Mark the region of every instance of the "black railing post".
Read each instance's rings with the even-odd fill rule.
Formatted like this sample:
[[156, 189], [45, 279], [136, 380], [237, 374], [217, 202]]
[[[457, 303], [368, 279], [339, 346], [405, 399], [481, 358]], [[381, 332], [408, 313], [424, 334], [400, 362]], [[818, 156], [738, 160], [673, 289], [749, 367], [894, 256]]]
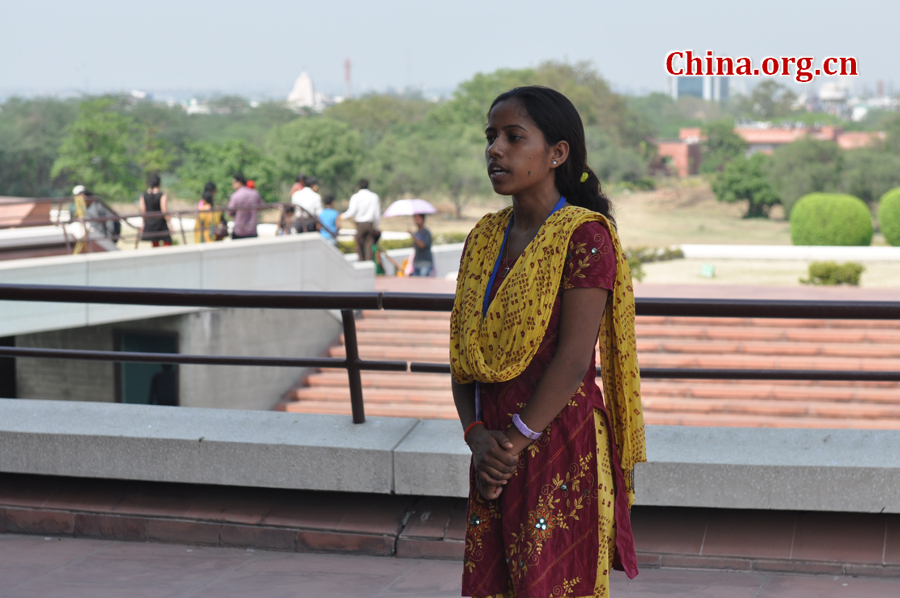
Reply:
[[365, 416], [359, 354], [356, 331], [354, 311], [350, 309], [341, 309], [344, 335], [345, 355], [349, 384], [353, 422], [358, 424], [365, 423]]

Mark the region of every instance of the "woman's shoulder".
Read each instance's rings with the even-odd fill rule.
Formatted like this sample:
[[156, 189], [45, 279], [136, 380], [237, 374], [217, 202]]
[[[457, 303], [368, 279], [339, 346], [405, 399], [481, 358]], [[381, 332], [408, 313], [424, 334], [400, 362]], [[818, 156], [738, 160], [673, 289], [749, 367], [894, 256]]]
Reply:
[[604, 224], [598, 221], [588, 221], [577, 226], [573, 232], [571, 238], [572, 242], [584, 242], [598, 240], [609, 240], [610, 236], [608, 231]]

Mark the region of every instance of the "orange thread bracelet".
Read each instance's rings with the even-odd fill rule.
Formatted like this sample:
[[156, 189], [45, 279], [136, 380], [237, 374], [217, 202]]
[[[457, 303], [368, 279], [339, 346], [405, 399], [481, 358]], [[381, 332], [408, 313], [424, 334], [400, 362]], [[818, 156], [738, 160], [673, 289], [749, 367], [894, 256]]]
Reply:
[[468, 426], [467, 427], [464, 432], [464, 443], [465, 441], [466, 443], [468, 434], [470, 433], [475, 426], [481, 424], [481, 425], [485, 425], [483, 421], [479, 420], [477, 420], [473, 422]]

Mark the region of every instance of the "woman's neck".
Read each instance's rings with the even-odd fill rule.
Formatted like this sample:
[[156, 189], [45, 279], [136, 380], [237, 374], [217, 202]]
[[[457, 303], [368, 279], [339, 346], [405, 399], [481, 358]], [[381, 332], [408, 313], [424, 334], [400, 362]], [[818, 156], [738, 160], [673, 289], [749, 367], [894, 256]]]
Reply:
[[513, 196], [513, 226], [520, 231], [527, 231], [538, 227], [544, 222], [560, 199], [561, 195], [555, 187], [548, 192], [533, 194], [526, 194], [519, 196]]

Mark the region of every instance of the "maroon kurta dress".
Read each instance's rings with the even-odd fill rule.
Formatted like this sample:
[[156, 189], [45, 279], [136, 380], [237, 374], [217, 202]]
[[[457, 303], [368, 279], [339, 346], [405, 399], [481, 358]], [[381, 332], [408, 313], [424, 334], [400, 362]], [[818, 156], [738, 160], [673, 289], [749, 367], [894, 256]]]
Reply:
[[[616, 551], [630, 553], [629, 563], [635, 559], [623, 478], [607, 422], [602, 394], [596, 379], [595, 355], [578, 391], [539, 438], [521, 453], [517, 470], [497, 500], [487, 502], [478, 494], [471, 469], [462, 595], [467, 596], [486, 596], [509, 593], [519, 598], [543, 596], [594, 596], [597, 575], [607, 575]], [[598, 287], [613, 290], [617, 264], [609, 234], [601, 223], [592, 222], [581, 225], [572, 235], [560, 288], [540, 350], [521, 376], [507, 382], [479, 384], [481, 417], [488, 429], [508, 430], [512, 415], [521, 412], [555, 354], [558, 340], [563, 291], [580, 287]], [[503, 280], [499, 275], [491, 291], [492, 300]], [[501, 262], [500, 271], [515, 262], [515, 257]]]

